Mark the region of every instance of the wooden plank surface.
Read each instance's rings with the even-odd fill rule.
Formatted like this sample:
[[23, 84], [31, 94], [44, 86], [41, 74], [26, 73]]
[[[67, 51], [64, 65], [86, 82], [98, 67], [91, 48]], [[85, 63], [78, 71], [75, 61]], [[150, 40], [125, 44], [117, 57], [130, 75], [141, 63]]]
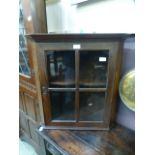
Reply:
[[48, 143], [55, 146], [60, 152], [64, 154], [75, 155], [134, 155], [135, 153], [135, 135], [134, 131], [132, 131], [117, 125], [109, 131], [82, 131], [72, 130], [74, 131], [68, 130], [43, 130], [40, 134]]

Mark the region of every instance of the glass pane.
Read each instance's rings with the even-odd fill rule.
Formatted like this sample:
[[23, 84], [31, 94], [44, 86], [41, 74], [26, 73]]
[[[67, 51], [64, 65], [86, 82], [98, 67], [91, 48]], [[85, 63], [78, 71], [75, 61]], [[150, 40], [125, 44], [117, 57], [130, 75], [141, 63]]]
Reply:
[[50, 87], [56, 88], [75, 87], [75, 52], [73, 51], [52, 51], [47, 53], [47, 63], [49, 75], [49, 81]]
[[23, 13], [21, 1], [18, 2], [20, 2], [19, 5], [19, 72], [26, 75], [30, 76], [30, 69], [28, 63], [29, 59], [28, 61], [28, 55], [27, 46], [26, 39], [24, 35], [25, 35], [25, 29], [24, 24]]
[[80, 87], [93, 88], [97, 88], [106, 87], [106, 83], [108, 70], [108, 56], [109, 52], [106, 50], [102, 51], [81, 51], [80, 54]]
[[52, 111], [51, 109], [52, 115], [52, 120], [74, 120], [75, 118], [75, 93], [73, 92], [52, 92], [51, 94], [50, 92], [51, 101], [51, 105]]
[[104, 108], [105, 100], [105, 94], [103, 93], [87, 92], [81, 92], [80, 95], [80, 116], [79, 120], [82, 121], [103, 121]]

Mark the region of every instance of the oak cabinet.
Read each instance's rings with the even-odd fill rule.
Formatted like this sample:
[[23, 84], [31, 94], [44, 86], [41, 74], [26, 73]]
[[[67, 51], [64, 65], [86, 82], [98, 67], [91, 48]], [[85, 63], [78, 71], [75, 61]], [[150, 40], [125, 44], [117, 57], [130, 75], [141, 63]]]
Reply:
[[121, 62], [123, 41], [128, 37], [132, 35], [129, 34], [33, 34], [26, 36], [29, 38], [34, 40], [37, 44], [38, 49], [36, 53], [36, 59], [38, 67], [38, 73], [41, 90], [41, 94], [43, 106], [45, 124], [44, 127], [47, 128], [70, 129], [90, 129], [95, 130], [102, 129], [106, 130], [109, 129], [110, 122], [114, 119], [115, 113], [117, 90]]

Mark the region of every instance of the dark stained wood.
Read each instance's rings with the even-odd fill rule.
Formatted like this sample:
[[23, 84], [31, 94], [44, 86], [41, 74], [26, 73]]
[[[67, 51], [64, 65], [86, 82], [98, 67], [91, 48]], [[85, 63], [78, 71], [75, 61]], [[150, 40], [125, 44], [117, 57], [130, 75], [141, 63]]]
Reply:
[[79, 88], [79, 91], [82, 92], [106, 92], [107, 89], [105, 88]]
[[[46, 14], [45, 1], [41, 0], [22, 0], [23, 4], [24, 18], [26, 28], [26, 32], [27, 34], [30, 33], [47, 33], [47, 29]], [[28, 19], [31, 15], [31, 20], [28, 20]]]
[[80, 122], [72, 121], [61, 121], [60, 120], [56, 121], [48, 122], [48, 125], [47, 123], [45, 128], [48, 129], [57, 129], [64, 130], [68, 129], [73, 130], [109, 130], [109, 126], [106, 124], [102, 122], [96, 121], [97, 122], [93, 121], [95, 122], [89, 121], [91, 122], [85, 121], [78, 121]]
[[43, 0], [30, 0], [30, 6], [32, 18], [33, 29], [33, 33], [47, 33], [47, 25], [46, 14], [46, 10], [45, 1]]
[[[23, 13], [24, 25], [26, 33], [31, 33], [35, 32], [33, 30], [33, 25], [32, 20], [30, 21], [27, 20], [29, 19], [27, 18], [32, 17], [31, 14], [31, 9], [30, 0], [22, 0], [21, 3], [22, 1]], [[34, 84], [35, 80], [34, 82], [33, 68], [32, 53], [32, 47], [33, 49], [32, 45], [33, 46], [29, 40], [28, 41], [26, 37], [27, 45], [27, 49], [29, 61], [28, 60], [28, 65], [30, 68], [30, 76], [27, 76], [29, 77], [20, 74], [20, 79], [28, 82]]]
[[76, 89], [75, 96], [75, 118], [77, 123], [79, 119], [79, 90], [78, 92], [79, 86], [79, 65], [80, 59], [79, 52], [77, 49], [75, 52], [75, 85]]
[[120, 62], [118, 62], [117, 61], [117, 56], [121, 56], [120, 55], [118, 55], [122, 53], [118, 53], [118, 50], [120, 41], [119, 40], [118, 45], [117, 47], [116, 45], [114, 49], [110, 51], [109, 55], [108, 72], [107, 89], [106, 96], [105, 100], [106, 98], [105, 104], [106, 102], [105, 109], [104, 117], [104, 121], [106, 124], [110, 124], [111, 118], [110, 120], [112, 114], [111, 112], [113, 108], [114, 104], [116, 104], [116, 102], [114, 103], [112, 103], [113, 98], [114, 96], [115, 98], [114, 93], [116, 93], [117, 89], [114, 89], [115, 86], [118, 81], [115, 81], [116, 76], [115, 73], [118, 72], [117, 67], [116, 68], [117, 64], [121, 65]]
[[[28, 58], [29, 58], [28, 65], [30, 68], [30, 76], [25, 76], [21, 74], [18, 76], [21, 78], [18, 78], [22, 81], [25, 81], [25, 84], [24, 85], [30, 85], [30, 84], [34, 85], [35, 83], [35, 79], [34, 68], [33, 59], [32, 61], [33, 53], [35, 51], [33, 51], [35, 47], [34, 46], [34, 45], [31, 41], [26, 38], [27, 42]], [[27, 84], [26, 83], [27, 81]]]
[[[34, 147], [39, 155], [45, 155], [44, 147], [44, 143], [40, 141], [42, 141], [43, 140], [38, 140], [39, 138], [35, 131], [36, 127], [41, 123], [43, 122], [42, 113], [42, 100], [41, 100], [39, 95], [40, 91], [40, 86], [38, 82], [37, 68], [36, 61], [35, 53], [36, 49], [36, 45], [30, 40], [27, 39], [27, 47], [29, 60], [28, 64], [30, 68], [31, 74], [29, 77], [20, 74], [19, 76], [20, 104], [20, 111], [19, 109], [20, 115], [19, 114], [20, 120], [20, 128], [23, 132], [22, 137]], [[22, 2], [23, 14], [25, 30], [26, 30], [26, 34], [33, 33], [47, 33], [46, 18], [46, 14], [45, 1], [43, 0], [21, 0]], [[31, 17], [31, 20], [27, 20], [30, 19]]]
[[70, 132], [64, 131], [56, 131], [53, 133], [54, 132], [50, 132], [48, 136], [53, 139], [54, 139], [57, 144], [59, 144], [59, 146], [69, 154], [77, 155], [78, 154], [82, 155], [85, 154], [93, 155], [94, 154], [99, 155], [99, 153], [90, 147], [86, 144], [82, 142], [78, 141], [79, 140], [73, 137], [75, 136], [72, 136]]
[[46, 63], [45, 54], [40, 50], [42, 49], [38, 49], [38, 52], [36, 54], [36, 63], [38, 70], [37, 69], [38, 73], [37, 71], [38, 79], [37, 78], [38, 82], [39, 86], [40, 84], [41, 91], [38, 92], [40, 92], [39, 94], [40, 98], [43, 102], [42, 103], [42, 109], [44, 113], [44, 122], [42, 123], [46, 123], [46, 124], [50, 122], [51, 118], [51, 111], [50, 111], [52, 107], [51, 107], [49, 95], [48, 93], [46, 94], [43, 93], [43, 89], [41, 88], [46, 87], [48, 88], [48, 80], [46, 67]]
[[92, 155], [134, 155], [135, 153], [135, 135], [134, 131], [132, 131], [121, 126], [117, 125], [116, 125], [109, 131], [84, 131], [58, 130], [49, 130], [45, 129], [42, 131], [37, 131], [46, 142], [54, 147], [61, 153], [64, 155]]
[[68, 92], [73, 92], [77, 89], [75, 88], [48, 88], [48, 91], [54, 91], [57, 92], [55, 91], [61, 92], [59, 91]]
[[115, 84], [113, 88], [114, 94], [113, 92], [112, 102], [111, 115], [111, 119], [110, 117], [111, 122], [114, 122], [116, 117], [117, 106], [116, 102], [117, 103], [118, 90], [119, 86], [120, 75], [121, 69], [122, 60], [123, 52], [122, 53], [123, 49], [123, 41], [120, 41], [118, 49], [117, 53], [118, 52], [115, 65], [116, 66], [116, 70], [117, 70], [115, 73], [115, 80], [114, 82]]
[[[27, 35], [27, 37], [32, 39], [38, 43], [38, 50], [35, 54], [36, 58], [36, 64], [38, 68], [37, 74], [39, 78], [38, 77], [38, 82], [41, 88], [44, 88], [41, 93], [40, 96], [42, 100], [43, 106], [45, 125], [49, 128], [56, 128], [56, 126], [59, 130], [62, 126], [62, 129], [67, 129], [67, 127], [70, 129], [86, 129], [86, 130], [90, 129], [94, 130], [98, 129], [101, 130], [105, 130], [109, 129], [110, 121], [115, 118], [115, 111], [117, 95], [119, 75], [121, 63], [123, 41], [128, 37], [134, 36], [134, 34], [33, 34], [31, 35]], [[109, 52], [108, 65], [108, 73], [107, 88], [79, 88], [79, 63], [80, 59], [79, 55], [79, 51], [81, 52], [84, 50], [96, 50], [96, 52], [99, 50], [103, 50], [105, 49]], [[51, 88], [49, 85], [49, 81], [48, 76], [49, 72], [47, 67], [46, 52], [51, 50], [58, 51], [73, 50], [73, 43], [77, 43], [81, 45], [81, 49], [75, 49], [75, 75], [76, 73], [75, 80], [75, 88]], [[52, 121], [52, 113], [51, 109], [54, 108], [51, 104], [50, 96], [48, 91], [76, 91], [75, 114], [76, 118], [75, 122], [71, 121]], [[103, 120], [99, 122], [95, 121], [79, 121], [79, 92], [105, 92], [105, 100]], [[44, 91], [46, 88], [46, 92]]]
[[[45, 1], [41, 0], [21, 0], [22, 2], [23, 9], [24, 25], [25, 26], [26, 34], [33, 33], [47, 33], [47, 29], [46, 14]], [[30, 68], [31, 74], [29, 77], [22, 75], [20, 75], [20, 79], [21, 79], [30, 83], [35, 84], [34, 66], [33, 61], [33, 53], [35, 49], [36, 51], [35, 46], [37, 45], [31, 44], [33, 43], [29, 40], [27, 40], [27, 45], [29, 61], [28, 63]], [[31, 20], [27, 20], [30, 18], [31, 18]]]
[[30, 17], [31, 16], [32, 18], [31, 14], [32, 16], [31, 12], [31, 8], [30, 3], [31, 0], [22, 0], [23, 12], [24, 20], [24, 24], [26, 29], [26, 33], [33, 33], [33, 25], [32, 20], [30, 21], [28, 21], [28, 17]]
[[[41, 121], [40, 114], [39, 105], [37, 97], [36, 90], [34, 91], [33, 87], [28, 86], [30, 85], [25, 85], [25, 87], [23, 82], [21, 86], [20, 84], [20, 107], [21, 107], [19, 111], [19, 122], [20, 130], [22, 134], [21, 135], [22, 139], [24, 136], [24, 140], [28, 142], [35, 148], [38, 153], [38, 155], [45, 155], [44, 150], [44, 145], [40, 146], [39, 136], [36, 134], [35, 130], [38, 125], [39, 127], [39, 125]], [[32, 92], [31, 90], [30, 88], [32, 88]]]
[[25, 35], [29, 38], [35, 41], [36, 42], [48, 43], [49, 42], [70, 42], [75, 41], [73, 42], [86, 41], [84, 42], [93, 41], [106, 41], [104, 40], [109, 41], [107, 40], [113, 41], [117, 41], [122, 39], [126, 39], [128, 37], [134, 36], [134, 34], [122, 34], [124, 33], [120, 34], [41, 34], [37, 33], [39, 34], [31, 34]]

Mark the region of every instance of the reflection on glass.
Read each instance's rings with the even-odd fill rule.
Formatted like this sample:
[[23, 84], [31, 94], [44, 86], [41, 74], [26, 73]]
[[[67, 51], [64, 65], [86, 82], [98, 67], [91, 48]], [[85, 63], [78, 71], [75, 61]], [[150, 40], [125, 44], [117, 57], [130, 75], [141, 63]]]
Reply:
[[106, 82], [108, 70], [108, 56], [109, 52], [106, 50], [102, 51], [81, 51], [80, 54], [80, 87], [93, 88], [93, 87], [96, 88], [106, 87]]
[[79, 120], [82, 121], [103, 121], [104, 108], [105, 98], [105, 94], [103, 93], [86, 92], [85, 92], [81, 92], [80, 95], [80, 116]]
[[28, 61], [28, 56], [27, 45], [26, 40], [24, 34], [25, 36], [25, 29], [24, 25], [23, 12], [21, 2], [20, 0], [19, 7], [19, 72], [21, 73], [29, 76], [30, 74], [30, 69], [28, 63], [29, 59]]
[[49, 69], [48, 68], [49, 75], [49, 79], [50, 87], [58, 88], [71, 87], [75, 87], [75, 52], [73, 51], [60, 51], [54, 52], [56, 51], [50, 51], [52, 52], [47, 52], [47, 65]]
[[73, 92], [53, 92], [51, 93], [50, 94], [51, 100], [52, 116], [52, 120], [74, 120], [75, 118], [75, 93]]

